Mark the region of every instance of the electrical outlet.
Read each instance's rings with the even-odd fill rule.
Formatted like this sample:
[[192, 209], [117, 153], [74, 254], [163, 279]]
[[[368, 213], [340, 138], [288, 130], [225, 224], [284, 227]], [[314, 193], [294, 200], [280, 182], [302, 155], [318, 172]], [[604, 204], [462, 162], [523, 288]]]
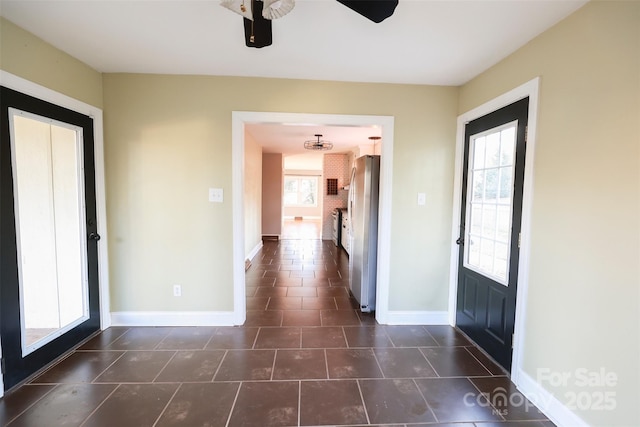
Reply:
[[417, 204], [421, 206], [424, 206], [426, 203], [426, 194], [424, 193], [418, 193], [417, 196]]
[[174, 297], [179, 297], [183, 294], [182, 293], [181, 285], [173, 285], [173, 293]]

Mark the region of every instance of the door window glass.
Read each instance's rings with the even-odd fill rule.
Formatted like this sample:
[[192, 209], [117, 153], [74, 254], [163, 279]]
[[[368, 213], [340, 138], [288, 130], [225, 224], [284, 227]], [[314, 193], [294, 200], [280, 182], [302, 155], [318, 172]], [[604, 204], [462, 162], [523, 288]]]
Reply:
[[498, 127], [470, 137], [470, 152], [468, 180], [467, 184], [471, 197], [467, 197], [466, 216], [467, 232], [465, 249], [464, 266], [493, 279], [504, 285], [508, 285], [509, 261], [509, 243], [511, 239], [511, 214], [513, 210], [513, 178], [517, 121]]
[[82, 156], [82, 129], [10, 108], [10, 133], [13, 157], [13, 170], [16, 220], [23, 356], [32, 352], [89, 318], [86, 261], [86, 250]]

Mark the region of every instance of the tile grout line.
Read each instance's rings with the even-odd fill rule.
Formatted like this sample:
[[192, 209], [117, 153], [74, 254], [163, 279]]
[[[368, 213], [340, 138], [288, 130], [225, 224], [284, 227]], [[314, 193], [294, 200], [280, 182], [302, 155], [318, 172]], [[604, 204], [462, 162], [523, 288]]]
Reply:
[[432, 364], [429, 359], [422, 350], [422, 348], [418, 347], [417, 349], [432, 369], [434, 373], [435, 373], [437, 377], [442, 377]]
[[111, 393], [110, 392], [108, 396], [106, 396], [104, 400], [98, 404], [90, 414], [80, 423], [79, 427], [81, 427], [86, 424], [87, 421], [101, 408], [104, 404], [121, 386], [121, 384], [118, 384]]
[[182, 388], [183, 384], [184, 383], [178, 383], [178, 386], [172, 395], [168, 400], [166, 404], [162, 410], [159, 414], [156, 420], [153, 424], [152, 427], [156, 427], [157, 423], [158, 423], [177, 394], [180, 389]]
[[420, 394], [427, 407], [433, 416], [436, 423], [440, 422], [438, 418], [433, 410], [426, 397], [419, 386], [418, 385], [416, 381], [416, 378], [412, 378], [413, 382]]
[[123, 357], [127, 352], [125, 349], [115, 360], [93, 378], [94, 379], [88, 383], [91, 384], [96, 384], [96, 382], [95, 381]]
[[225, 352], [221, 360], [212, 377], [211, 378], [210, 382], [214, 382], [215, 378], [222, 366], [224, 361], [226, 358], [228, 354], [229, 350], [225, 350]]
[[360, 380], [356, 380], [356, 382], [361, 400], [365, 414], [366, 419], [368, 424], [370, 425], [371, 423], [367, 408], [366, 403], [364, 400], [363, 394], [361, 389]]
[[228, 427], [234, 410], [236, 405], [243, 382], [241, 381], [239, 382], [238, 383], [238, 388], [235, 395], [234, 400], [231, 406], [225, 425], [225, 427]]
[[174, 351], [174, 353], [165, 364], [159, 371], [150, 383], [154, 383], [156, 380], [160, 375], [162, 373], [175, 357], [177, 355], [178, 351]]
[[[477, 385], [468, 377], [466, 377], [467, 380], [478, 392], [491, 407], [492, 409], [492, 414], [496, 414], [500, 417], [501, 421], [509, 421], [502, 415], [502, 411], [498, 410], [494, 405], [494, 402], [491, 402], [491, 399], [488, 399], [485, 393], [484, 394]], [[536, 408], [537, 410], [537, 406], [534, 405]], [[508, 400], [507, 398], [507, 404], [508, 402], [509, 398]]]

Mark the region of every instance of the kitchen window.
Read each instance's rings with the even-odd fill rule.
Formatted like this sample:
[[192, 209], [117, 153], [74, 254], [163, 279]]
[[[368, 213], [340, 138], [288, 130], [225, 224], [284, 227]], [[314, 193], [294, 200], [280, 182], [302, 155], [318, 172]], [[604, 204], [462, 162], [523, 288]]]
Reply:
[[286, 175], [284, 179], [284, 205], [290, 207], [297, 206], [316, 207], [318, 202], [318, 176], [308, 176]]

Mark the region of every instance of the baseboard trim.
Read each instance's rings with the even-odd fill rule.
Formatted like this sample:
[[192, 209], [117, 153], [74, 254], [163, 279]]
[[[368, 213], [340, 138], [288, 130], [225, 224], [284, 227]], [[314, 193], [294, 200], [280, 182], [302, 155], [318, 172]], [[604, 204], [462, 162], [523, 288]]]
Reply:
[[588, 424], [562, 403], [551, 393], [544, 388], [524, 371], [520, 370], [517, 377], [517, 387], [522, 394], [533, 403], [557, 426], [588, 427]]
[[170, 312], [153, 311], [155, 312], [111, 312], [111, 325], [114, 326], [234, 326], [234, 312]]
[[392, 325], [448, 325], [448, 311], [388, 311], [386, 317], [387, 324]]
[[251, 250], [247, 257], [248, 260], [250, 261], [254, 260], [253, 259], [263, 246], [263, 242], [261, 239], [258, 244]]

